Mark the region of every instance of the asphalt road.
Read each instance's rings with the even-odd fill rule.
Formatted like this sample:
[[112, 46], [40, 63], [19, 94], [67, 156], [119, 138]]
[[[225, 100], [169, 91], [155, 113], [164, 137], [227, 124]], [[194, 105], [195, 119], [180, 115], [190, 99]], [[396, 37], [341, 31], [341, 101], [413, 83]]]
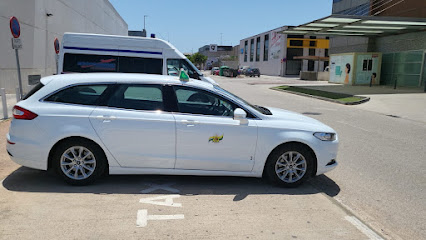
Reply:
[[[271, 86], [277, 86], [277, 81], [292, 83], [292, 79], [285, 81], [280, 78], [273, 84], [261, 85], [262, 78], [256, 80], [245, 78], [228, 78], [214, 77], [222, 87], [242, 97], [252, 103], [260, 105], [283, 108], [315, 118], [331, 126], [338, 132], [340, 141], [338, 160], [340, 166], [325, 176], [334, 181], [340, 190], [333, 198], [357, 215], [385, 237], [391, 239], [426, 239], [426, 123], [410, 119], [389, 117], [381, 113], [379, 108], [376, 113], [370, 109], [368, 111], [356, 106], [347, 106], [287, 93], [270, 90]], [[327, 190], [327, 182], [319, 181], [310, 181], [317, 188]], [[267, 81], [274, 82], [270, 76]]]

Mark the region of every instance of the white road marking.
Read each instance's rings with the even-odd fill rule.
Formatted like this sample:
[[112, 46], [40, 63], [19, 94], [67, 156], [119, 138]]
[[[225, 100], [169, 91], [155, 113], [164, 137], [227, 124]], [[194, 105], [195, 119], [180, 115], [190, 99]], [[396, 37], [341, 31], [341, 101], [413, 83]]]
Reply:
[[140, 193], [150, 193], [160, 189], [168, 191], [172, 193], [177, 193], [181, 192], [177, 189], [171, 187], [169, 186], [174, 185], [174, 183], [170, 183], [166, 184], [146, 184], [150, 186], [150, 188], [140, 191]]
[[383, 240], [383, 238], [382, 238], [367, 226], [360, 221], [359, 219], [354, 216], [345, 216], [345, 220], [349, 221], [351, 223], [359, 230], [363, 233], [371, 240]]
[[[172, 207], [182, 207], [182, 204], [180, 203], [174, 203], [173, 200], [174, 198], [178, 198], [181, 196], [179, 195], [167, 195], [163, 196], [151, 197], [145, 198], [141, 198], [139, 202], [142, 203], [144, 203], [158, 205]], [[161, 200], [164, 199], [164, 201], [159, 201], [157, 200]]]
[[138, 227], [145, 227], [147, 226], [148, 220], [179, 220], [184, 219], [184, 215], [183, 214], [171, 215], [148, 215], [148, 210], [144, 209], [140, 210], [138, 210], [137, 215], [137, 219], [136, 223]]

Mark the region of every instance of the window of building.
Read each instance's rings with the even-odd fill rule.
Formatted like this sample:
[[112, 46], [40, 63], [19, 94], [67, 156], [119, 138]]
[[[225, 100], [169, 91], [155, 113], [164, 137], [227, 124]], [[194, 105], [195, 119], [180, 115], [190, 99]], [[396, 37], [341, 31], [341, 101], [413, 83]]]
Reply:
[[250, 62], [253, 62], [254, 52], [254, 39], [251, 39], [250, 44]]
[[325, 49], [325, 57], [329, 57], [329, 49]]
[[315, 61], [311, 60], [308, 60], [308, 71], [314, 71], [314, 69]]
[[118, 88], [108, 101], [107, 106], [112, 107], [128, 109], [141, 110], [162, 110], [164, 109], [163, 105], [162, 88], [160, 85], [135, 85], [125, 84], [118, 87]]
[[[315, 41], [310, 41], [309, 44], [310, 47], [316, 47], [316, 43], [318, 42]], [[316, 37], [314, 36], [310, 36], [310, 39], [316, 39]]]
[[77, 86], [73, 86], [63, 90], [47, 98], [45, 101], [52, 102], [66, 103], [70, 104], [91, 105], [97, 105], [97, 101], [105, 90], [107, 89], [108, 85], [81, 85]]
[[309, 56], [315, 56], [315, 49], [309, 49]]
[[259, 61], [260, 59], [260, 38], [259, 36], [256, 40], [256, 61]]
[[247, 55], [248, 45], [248, 41], [245, 41], [244, 50], [244, 62], [247, 62]]
[[263, 59], [264, 61], [268, 61], [269, 51], [269, 34], [268, 34], [264, 36], [264, 54]]

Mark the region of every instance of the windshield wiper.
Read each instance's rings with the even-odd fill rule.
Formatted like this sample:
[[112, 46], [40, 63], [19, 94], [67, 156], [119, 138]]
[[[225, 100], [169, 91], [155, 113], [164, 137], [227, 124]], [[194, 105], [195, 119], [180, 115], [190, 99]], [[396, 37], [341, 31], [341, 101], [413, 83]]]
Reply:
[[272, 113], [268, 108], [261, 106], [257, 105], [253, 105], [256, 107], [261, 110], [262, 113], [266, 115], [272, 115]]

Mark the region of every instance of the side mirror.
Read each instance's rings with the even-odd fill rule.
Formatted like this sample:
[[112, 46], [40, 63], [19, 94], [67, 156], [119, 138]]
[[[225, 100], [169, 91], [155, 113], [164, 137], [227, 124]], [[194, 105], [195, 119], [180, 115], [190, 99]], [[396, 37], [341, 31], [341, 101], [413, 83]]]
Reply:
[[246, 119], [247, 115], [247, 114], [244, 110], [240, 108], [236, 108], [234, 111], [234, 114], [233, 119], [235, 120], [239, 120], [241, 124], [247, 124], [248, 122], [247, 117]]

